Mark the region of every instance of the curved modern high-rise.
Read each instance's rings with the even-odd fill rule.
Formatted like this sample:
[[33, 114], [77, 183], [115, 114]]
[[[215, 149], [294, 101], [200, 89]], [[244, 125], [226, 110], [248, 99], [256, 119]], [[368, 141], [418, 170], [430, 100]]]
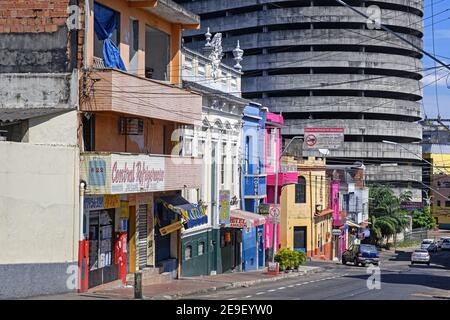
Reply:
[[[262, 103], [273, 112], [283, 114], [286, 125], [282, 132], [285, 138], [303, 134], [306, 127], [345, 127], [345, 143], [339, 150], [331, 150], [327, 163], [344, 164], [362, 161], [367, 166], [367, 180], [394, 184], [398, 187], [420, 188], [421, 172], [418, 156], [422, 152], [419, 143], [422, 137], [421, 125], [416, 122], [421, 119], [421, 97], [420, 80], [423, 76], [420, 51], [385, 31], [369, 25], [366, 19], [334, 0], [301, 0], [281, 1], [259, 0], [178, 0], [182, 5], [201, 16], [201, 29], [188, 31], [184, 36], [185, 45], [198, 50], [205, 45], [205, 34], [209, 26], [211, 34], [222, 32], [225, 62], [233, 63], [232, 52], [238, 40], [245, 52], [242, 64], [244, 73], [242, 87], [243, 97]], [[349, 4], [374, 18], [380, 13], [381, 22], [417, 46], [422, 48], [423, 24], [423, 0], [344, 0]], [[383, 140], [391, 141], [397, 144], [386, 144]]]

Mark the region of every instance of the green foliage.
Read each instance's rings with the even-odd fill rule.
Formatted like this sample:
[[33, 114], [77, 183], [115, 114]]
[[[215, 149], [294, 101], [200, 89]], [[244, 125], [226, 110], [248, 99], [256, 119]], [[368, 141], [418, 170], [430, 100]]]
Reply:
[[401, 209], [401, 203], [411, 201], [412, 197], [412, 193], [408, 191], [396, 196], [392, 189], [388, 186], [379, 185], [375, 185], [370, 188], [369, 193], [370, 200], [369, 209], [371, 237], [370, 241], [375, 244], [380, 244], [381, 240], [385, 239], [388, 240], [391, 236], [395, 236], [402, 231], [409, 223], [409, 218], [407, 212]]
[[432, 229], [436, 227], [436, 223], [428, 207], [421, 210], [415, 210], [412, 214], [413, 229], [414, 228], [423, 228]]
[[296, 268], [305, 263], [306, 261], [306, 255], [304, 252], [298, 251], [294, 251], [290, 249], [280, 249], [276, 255], [274, 260], [279, 263], [281, 269], [291, 270]]
[[397, 246], [399, 248], [403, 248], [416, 247], [420, 245], [421, 244], [421, 240], [404, 240], [404, 241], [397, 243], [396, 247]]

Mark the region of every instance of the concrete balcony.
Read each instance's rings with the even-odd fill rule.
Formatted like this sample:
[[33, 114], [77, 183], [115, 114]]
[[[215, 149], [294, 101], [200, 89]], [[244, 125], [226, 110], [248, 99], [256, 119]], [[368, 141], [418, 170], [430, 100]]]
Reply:
[[265, 198], [267, 194], [266, 195], [267, 178], [265, 174], [243, 174], [244, 184], [244, 199], [258, 199]]
[[[374, 113], [386, 115], [394, 115], [396, 116], [400, 114], [406, 117], [411, 117], [413, 121], [421, 120], [421, 106], [419, 102], [395, 99], [388, 99], [368, 97], [346, 97], [323, 96], [303, 97], [301, 96], [294, 99], [291, 97], [276, 97], [261, 99], [253, 99], [253, 101], [270, 106], [272, 112], [300, 112], [329, 112]], [[366, 105], [375, 106], [369, 108]]]
[[[419, 161], [418, 157], [414, 154], [421, 155], [421, 145], [410, 144], [392, 145], [380, 142], [344, 142], [340, 149], [334, 150], [330, 150], [330, 154], [326, 157], [331, 158], [341, 158], [364, 159], [368, 158], [385, 159], [406, 159]], [[316, 151], [303, 150], [304, 156], [312, 156], [321, 157], [320, 153]], [[409, 152], [402, 148], [403, 147], [409, 150]], [[397, 167], [395, 170], [400, 171]]]
[[202, 181], [202, 160], [196, 158], [146, 154], [115, 153], [103, 152], [87, 152], [81, 154], [80, 159], [81, 164], [80, 169], [80, 176], [87, 184], [86, 194], [122, 194], [148, 192], [155, 192], [188, 189], [195, 189], [200, 188]]
[[[208, 19], [208, 24], [204, 24], [198, 31], [202, 33], [206, 32], [208, 26], [214, 26], [214, 29], [224, 32], [229, 31], [262, 26], [281, 25], [285, 24], [302, 23], [357, 23], [366, 24], [367, 20], [365, 17], [354, 14], [346, 8], [342, 6], [336, 7], [311, 6], [299, 7], [289, 8], [275, 8], [265, 11], [262, 10], [239, 14], [235, 14], [228, 16]], [[421, 33], [423, 28], [421, 17], [412, 13], [397, 11], [385, 9], [381, 17], [381, 23], [390, 26], [399, 26], [417, 30]], [[193, 33], [188, 31], [185, 35], [189, 35]], [[363, 12], [368, 10], [366, 8], [362, 8]]]
[[286, 125], [282, 130], [283, 135], [304, 135], [304, 128], [312, 128], [317, 127], [317, 122], [320, 121], [320, 127], [337, 127], [345, 129], [344, 134], [349, 135], [358, 135], [362, 136], [366, 135], [377, 136], [385, 136], [413, 138], [420, 142], [422, 138], [422, 126], [417, 123], [413, 123], [399, 121], [375, 120], [341, 119], [322, 119], [312, 120], [306, 119], [294, 120], [286, 119]]
[[[246, 7], [266, 4], [279, 2], [280, 1], [268, 0], [223, 0], [219, 1], [203, 0], [198, 1], [184, 2], [183, 6], [194, 12], [199, 13], [204, 13], [215, 12]], [[381, 4], [394, 4], [404, 6], [422, 12], [423, 10], [423, 0], [378, 0], [377, 2]], [[329, 10], [331, 10], [335, 7], [329, 7]], [[338, 5], [336, 3], [336, 8]]]
[[[385, 47], [405, 49], [413, 51], [417, 50], [391, 34], [384, 31], [376, 30], [356, 30], [361, 36], [344, 29], [301, 29], [297, 30], [286, 30], [272, 31], [265, 33], [256, 33], [227, 37], [222, 40], [223, 51], [226, 52], [232, 51], [236, 46], [237, 40], [240, 40], [240, 45], [243, 50], [255, 48], [262, 48], [282, 46], [301, 45], [307, 46], [314, 45], [346, 45], [369, 46], [381, 46]], [[419, 47], [423, 46], [423, 40], [413, 35], [403, 34], [403, 37], [407, 39], [415, 45]], [[204, 45], [204, 40], [186, 44], [186, 46], [195, 50], [200, 50]], [[245, 61], [242, 63], [245, 72]], [[323, 60], [328, 60], [326, 55]], [[198, 31], [198, 35], [203, 34]]]
[[391, 77], [380, 78], [380, 76], [372, 75], [344, 74], [294, 74], [292, 75], [281, 75], [254, 77], [247, 78], [243, 81], [242, 92], [249, 92], [273, 91], [296, 90], [353, 90], [376, 91], [383, 91], [387, 92], [408, 94], [420, 100], [420, 92], [417, 92], [418, 84], [417, 80], [391, 76]]
[[81, 105], [80, 109], [83, 111], [92, 112], [108, 111], [164, 120], [187, 124], [193, 124], [200, 123], [201, 119], [202, 105], [202, 96], [159, 81], [139, 77], [122, 71], [109, 69], [104, 69], [91, 72], [90, 77], [94, 82], [92, 92], [91, 99]]
[[413, 182], [418, 181], [422, 181], [422, 168], [419, 166], [397, 165], [389, 166], [383, 166], [367, 165], [365, 173], [366, 179], [368, 181], [408, 181]]

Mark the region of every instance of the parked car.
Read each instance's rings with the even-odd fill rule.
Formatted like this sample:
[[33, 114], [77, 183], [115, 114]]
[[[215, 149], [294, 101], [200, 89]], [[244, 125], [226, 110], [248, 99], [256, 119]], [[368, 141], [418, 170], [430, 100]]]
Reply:
[[379, 265], [379, 255], [377, 249], [374, 245], [362, 244], [356, 244], [358, 245], [353, 245], [347, 250], [343, 252], [342, 257], [342, 262], [344, 265], [348, 262], [352, 262], [356, 266], [360, 265], [364, 266], [371, 263], [375, 265]]
[[438, 250], [438, 246], [436, 242], [432, 239], [424, 239], [421, 244], [421, 249], [428, 250], [428, 252], [437, 252]]
[[442, 244], [445, 239], [449, 239], [450, 241], [450, 237], [442, 237], [438, 240], [437, 244], [439, 249], [443, 248], [442, 247]]
[[441, 249], [444, 250], [450, 250], [450, 238], [446, 238], [444, 239], [443, 240], [441, 245]]
[[426, 249], [416, 249], [411, 255], [411, 262], [412, 266], [414, 263], [424, 263], [428, 265], [430, 265], [431, 256], [430, 255], [428, 250]]

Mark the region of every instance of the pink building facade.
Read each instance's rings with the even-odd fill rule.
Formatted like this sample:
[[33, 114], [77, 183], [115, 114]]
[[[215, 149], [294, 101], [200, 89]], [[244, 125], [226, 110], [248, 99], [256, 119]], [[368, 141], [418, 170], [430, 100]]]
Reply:
[[[268, 112], [267, 111], [265, 122], [265, 171], [267, 175], [267, 194], [266, 203], [273, 204], [275, 199], [275, 188], [277, 187], [278, 189], [277, 203], [279, 204], [282, 191], [282, 186], [291, 183], [297, 183], [298, 179], [298, 174], [297, 169], [288, 170], [281, 165], [280, 160], [282, 149], [281, 129], [284, 123], [283, 116]], [[273, 224], [266, 222], [264, 231], [266, 255], [266, 261], [270, 261], [272, 253], [274, 237], [273, 230]], [[280, 247], [280, 228], [279, 223], [276, 227], [277, 241], [277, 248]], [[278, 165], [278, 187], [276, 184], [276, 168]]]

